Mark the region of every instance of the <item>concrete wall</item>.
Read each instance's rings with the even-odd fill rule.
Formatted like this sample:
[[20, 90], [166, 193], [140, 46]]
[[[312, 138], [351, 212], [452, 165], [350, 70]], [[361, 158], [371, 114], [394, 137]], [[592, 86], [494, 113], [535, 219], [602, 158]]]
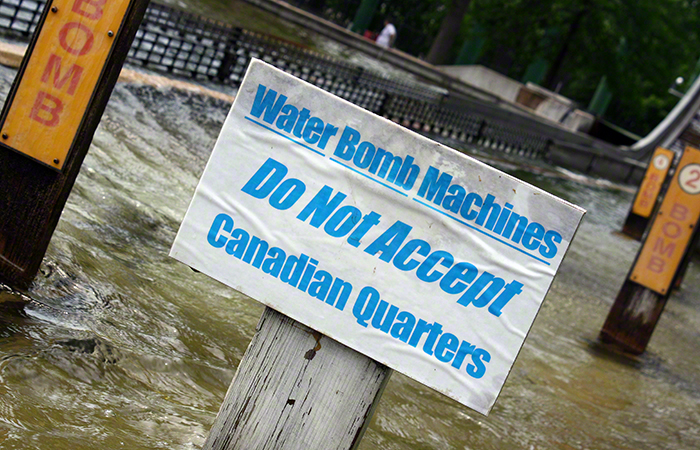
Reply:
[[570, 130], [586, 132], [590, 129], [595, 119], [592, 115], [578, 109], [573, 101], [565, 97], [531, 83], [523, 84], [488, 68], [478, 65], [469, 65], [467, 66], [440, 66], [439, 69], [452, 76], [468, 84], [485, 91], [489, 92], [502, 100], [524, 106], [539, 116], [560, 124]]
[[576, 109], [569, 113], [561, 122], [564, 126], [570, 129], [583, 132], [588, 132], [591, 128], [595, 121], [595, 117], [587, 112]]
[[580, 151], [574, 148], [554, 145], [547, 152], [546, 159], [552, 164], [582, 172], [586, 174], [603, 178], [613, 181], [634, 185], [639, 185], [644, 175], [647, 164], [627, 158], [621, 158], [596, 152], [586, 151]]
[[573, 130], [586, 132], [589, 131], [595, 120], [594, 116], [577, 108], [577, 104], [570, 99], [529, 82], [525, 85], [525, 89], [535, 92], [546, 98], [534, 111], [539, 115], [562, 124], [566, 127]]
[[523, 86], [522, 84], [486, 67], [478, 65], [471, 65], [465, 66], [439, 66], [439, 69], [453, 76], [470, 85], [480, 88], [493, 94], [503, 100], [515, 103], [520, 91]]

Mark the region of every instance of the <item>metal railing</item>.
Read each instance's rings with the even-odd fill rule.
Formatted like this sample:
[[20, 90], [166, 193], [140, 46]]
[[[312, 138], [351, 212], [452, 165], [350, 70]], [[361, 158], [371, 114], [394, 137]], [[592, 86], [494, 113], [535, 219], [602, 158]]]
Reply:
[[34, 32], [46, 3], [42, 1], [26, 0], [2, 0], [0, 3], [0, 29], [4, 32], [22, 38], [29, 38]]
[[[509, 115], [499, 113], [497, 105], [483, 105], [472, 100], [450, 95], [447, 90], [416, 82], [402, 82], [391, 79], [333, 57], [319, 53], [280, 39], [229, 25], [152, 2], [148, 9], [128, 55], [128, 62], [154, 70], [192, 79], [202, 79], [238, 86], [252, 57], [258, 58], [359, 106], [413, 129], [462, 141], [488, 146], [507, 152], [535, 158], [545, 155], [552, 140], [546, 129], [520, 124]], [[0, 0], [0, 33], [22, 39], [29, 40], [39, 21], [45, 2], [33, 0]]]

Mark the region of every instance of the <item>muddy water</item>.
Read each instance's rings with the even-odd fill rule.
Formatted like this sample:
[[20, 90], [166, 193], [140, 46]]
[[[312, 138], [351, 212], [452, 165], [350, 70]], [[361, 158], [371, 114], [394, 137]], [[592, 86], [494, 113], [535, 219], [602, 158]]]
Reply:
[[[114, 93], [53, 238], [39, 276], [26, 295], [0, 288], [0, 449], [195, 449], [202, 445], [262, 310], [259, 304], [170, 259], [168, 251], [229, 106], [221, 101], [144, 86], [120, 84]], [[600, 351], [595, 345], [596, 336], [639, 245], [616, 234], [628, 210], [632, 195], [628, 190], [548, 167], [520, 170], [517, 165], [495, 161], [504, 169], [589, 210], [491, 416], [485, 418], [397, 373], [393, 375], [362, 444], [361, 449], [694, 449], [700, 447], [700, 271], [692, 265], [682, 290], [670, 301], [645, 356], [624, 361]], [[0, 90], [3, 99], [15, 72], [0, 67]]]

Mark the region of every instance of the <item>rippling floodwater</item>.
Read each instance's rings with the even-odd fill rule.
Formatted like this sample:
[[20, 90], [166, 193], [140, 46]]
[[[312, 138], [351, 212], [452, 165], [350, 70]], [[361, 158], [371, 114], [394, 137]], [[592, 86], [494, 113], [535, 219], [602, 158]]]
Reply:
[[[51, 242], [39, 277], [26, 295], [0, 288], [0, 449], [184, 449], [201, 447], [263, 309], [259, 304], [167, 257], [169, 248], [230, 105], [217, 100], [145, 86], [118, 84]], [[556, 176], [557, 169], [526, 171], [505, 163], [506, 170], [589, 210], [501, 395], [488, 419], [401, 375], [393, 375], [360, 448], [365, 449], [694, 449], [700, 447], [700, 318], [700, 271], [692, 265], [682, 290], [671, 299], [644, 357], [627, 361], [601, 352], [593, 343], [638, 248], [638, 243], [617, 235], [633, 197], [629, 191], [589, 180]], [[16, 72], [0, 67], [0, 88], [3, 99]]]

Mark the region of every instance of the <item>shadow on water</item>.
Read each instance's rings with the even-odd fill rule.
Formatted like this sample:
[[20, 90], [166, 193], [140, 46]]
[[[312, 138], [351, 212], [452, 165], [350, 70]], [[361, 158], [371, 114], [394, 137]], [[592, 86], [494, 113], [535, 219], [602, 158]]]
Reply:
[[604, 343], [599, 340], [586, 341], [588, 347], [588, 351], [594, 356], [618, 364], [626, 365], [634, 369], [641, 370], [645, 366], [651, 364], [658, 366], [660, 361], [658, 357], [650, 356], [648, 352], [641, 355], [634, 355], [620, 351], [615, 347]]
[[[117, 86], [55, 233], [40, 273], [27, 294], [0, 289], [0, 448], [83, 450], [96, 448], [185, 449], [201, 447], [262, 311], [261, 305], [168, 258], [168, 251], [230, 105], [196, 95], [137, 85]], [[631, 190], [536, 162], [515, 160], [466, 148], [477, 157], [589, 210], [547, 297], [491, 415], [487, 419], [401, 375], [394, 373], [360, 449], [656, 449], [660, 448], [693, 449], [700, 445], [700, 411], [698, 407], [700, 306], [696, 294], [700, 273], [692, 264], [683, 288], [669, 303], [646, 354], [635, 360], [622, 360], [596, 346], [596, 336], [640, 244], [617, 235], [632, 198]], [[0, 67], [0, 88], [6, 93], [14, 72]]]

